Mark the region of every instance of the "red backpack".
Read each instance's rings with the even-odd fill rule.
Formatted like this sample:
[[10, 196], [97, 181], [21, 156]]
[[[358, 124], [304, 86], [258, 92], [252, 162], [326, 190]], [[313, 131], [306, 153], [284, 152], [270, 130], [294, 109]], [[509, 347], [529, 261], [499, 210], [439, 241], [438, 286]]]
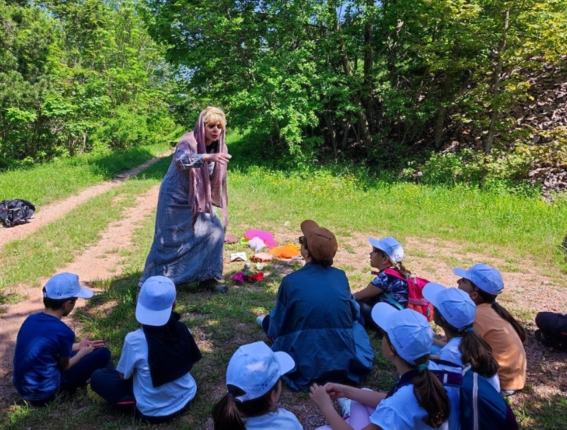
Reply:
[[[428, 321], [432, 321], [433, 317], [433, 305], [423, 297], [422, 290], [430, 281], [417, 277], [406, 278], [396, 270], [392, 269], [384, 269], [385, 273], [394, 276], [407, 282], [409, 287], [408, 302], [408, 308], [420, 313], [426, 317]], [[404, 308], [394, 299], [389, 294], [384, 293], [388, 300], [392, 302], [397, 307], [400, 309]]]

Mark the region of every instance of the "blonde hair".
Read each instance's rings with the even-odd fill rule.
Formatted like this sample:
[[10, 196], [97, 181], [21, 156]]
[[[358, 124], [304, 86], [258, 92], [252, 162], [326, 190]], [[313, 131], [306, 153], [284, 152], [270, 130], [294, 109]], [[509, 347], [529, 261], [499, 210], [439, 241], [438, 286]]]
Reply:
[[225, 130], [226, 126], [226, 120], [225, 113], [220, 108], [214, 107], [207, 107], [205, 110], [205, 114], [203, 118], [204, 124], [215, 124], [220, 123]]

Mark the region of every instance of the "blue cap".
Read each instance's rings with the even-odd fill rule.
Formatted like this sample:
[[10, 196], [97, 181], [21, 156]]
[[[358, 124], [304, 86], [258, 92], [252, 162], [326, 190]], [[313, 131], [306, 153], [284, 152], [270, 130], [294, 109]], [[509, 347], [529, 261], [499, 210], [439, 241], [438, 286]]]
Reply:
[[142, 286], [138, 299], [136, 310], [136, 319], [142, 324], [152, 326], [163, 326], [169, 321], [174, 303], [176, 299], [176, 292], [174, 283], [169, 278], [162, 276], [154, 276], [147, 279]]
[[402, 245], [398, 241], [392, 237], [386, 237], [386, 238], [378, 240], [377, 239], [369, 238], [369, 241], [372, 246], [385, 252], [392, 262], [396, 264], [402, 261], [404, 256], [404, 253]]
[[387, 333], [391, 343], [399, 356], [409, 363], [415, 365], [415, 360], [430, 353], [433, 342], [433, 330], [425, 317], [421, 314], [413, 310], [409, 309], [398, 310], [392, 306], [386, 303], [377, 303], [372, 310], [372, 317], [375, 323]]
[[503, 280], [499, 271], [492, 267], [482, 263], [476, 263], [474, 266], [467, 270], [456, 268], [452, 270], [454, 274], [470, 281], [483, 291], [492, 295], [498, 295], [502, 292], [504, 287]]
[[44, 297], [52, 299], [81, 298], [91, 298], [94, 294], [92, 290], [80, 286], [78, 275], [66, 272], [55, 275], [45, 283], [45, 293], [43, 293]]
[[474, 323], [476, 310], [476, 306], [467, 293], [457, 288], [447, 288], [439, 284], [433, 283], [428, 283], [422, 290], [423, 295], [440, 313], [447, 322], [460, 331], [464, 328]]

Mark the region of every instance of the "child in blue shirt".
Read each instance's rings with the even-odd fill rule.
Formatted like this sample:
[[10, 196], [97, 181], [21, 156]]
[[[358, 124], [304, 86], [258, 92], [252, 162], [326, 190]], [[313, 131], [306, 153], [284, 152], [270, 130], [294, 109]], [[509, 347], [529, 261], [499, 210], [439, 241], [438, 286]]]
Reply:
[[369, 241], [373, 248], [370, 254], [370, 260], [371, 266], [380, 270], [375, 279], [370, 282], [367, 287], [362, 290], [355, 292], [353, 295], [360, 307], [361, 314], [365, 321], [372, 326], [375, 326], [371, 316], [371, 312], [374, 305], [380, 302], [387, 303], [398, 308], [407, 308], [408, 304], [409, 287], [407, 281], [393, 275], [386, 273], [386, 269], [392, 269], [396, 271], [405, 278], [409, 278], [409, 273], [402, 264], [404, 253], [402, 245], [392, 237], [388, 237], [380, 240], [369, 238]]
[[13, 382], [20, 396], [35, 406], [43, 406], [55, 399], [60, 390], [72, 392], [79, 386], [85, 384], [95, 370], [107, 366], [110, 361], [110, 351], [103, 347], [103, 342], [99, 340], [90, 340], [90, 334], [75, 344], [75, 333], [60, 319], [71, 313], [78, 298], [91, 298], [94, 292], [80, 286], [77, 274], [61, 273], [51, 278], [45, 285], [43, 292], [44, 311], [30, 316], [23, 322], [17, 337], [14, 361]]

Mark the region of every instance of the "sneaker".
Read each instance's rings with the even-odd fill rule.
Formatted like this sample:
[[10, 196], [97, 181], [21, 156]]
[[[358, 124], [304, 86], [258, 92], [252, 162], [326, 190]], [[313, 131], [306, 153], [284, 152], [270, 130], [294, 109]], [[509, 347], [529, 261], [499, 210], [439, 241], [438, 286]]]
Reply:
[[219, 283], [215, 278], [203, 281], [202, 280], [199, 284], [199, 288], [210, 291], [216, 293], [226, 293], [228, 290], [228, 286]]
[[340, 405], [342, 412], [342, 417], [345, 418], [346, 416], [350, 416], [351, 403], [351, 399], [350, 399], [342, 397], [337, 399], [336, 399], [338, 404]]
[[265, 317], [266, 316], [258, 316], [256, 319], [256, 323], [262, 327], [263, 325], [263, 321]]

